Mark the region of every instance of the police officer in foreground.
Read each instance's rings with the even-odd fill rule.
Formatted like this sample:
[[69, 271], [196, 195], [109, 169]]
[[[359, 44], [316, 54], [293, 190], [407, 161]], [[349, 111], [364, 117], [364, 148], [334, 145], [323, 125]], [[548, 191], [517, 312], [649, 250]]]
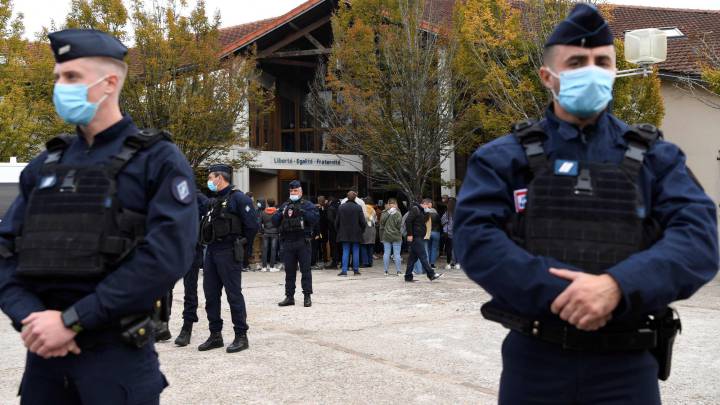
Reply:
[[283, 204], [273, 216], [273, 223], [279, 227], [283, 254], [283, 262], [286, 275], [285, 286], [285, 299], [277, 304], [281, 306], [295, 305], [294, 297], [298, 264], [301, 272], [301, 284], [304, 296], [304, 306], [309, 308], [312, 304], [311, 298], [312, 290], [312, 275], [310, 266], [312, 230], [319, 221], [319, 215], [317, 207], [312, 203], [302, 198], [302, 189], [300, 181], [294, 180], [289, 183], [289, 200]]
[[121, 113], [118, 100], [128, 69], [123, 60], [128, 49], [115, 38], [99, 31], [71, 29], [48, 34], [56, 62], [53, 103], [60, 118], [77, 126], [75, 135], [62, 135], [47, 142], [47, 150], [30, 162], [20, 176], [20, 193], [0, 225], [0, 305], [29, 349], [20, 390], [22, 404], [72, 403], [156, 403], [167, 382], [160, 371], [153, 341], [152, 312], [156, 299], [164, 295], [190, 266], [198, 225], [193, 173], [185, 158], [164, 132], [137, 129], [131, 118]]
[[659, 131], [650, 125], [630, 126], [608, 112], [616, 70], [616, 57], [611, 31], [595, 7], [579, 3], [554, 31], [546, 43], [540, 80], [554, 95], [542, 121], [516, 124], [512, 133], [481, 147], [473, 154], [459, 198], [455, 218], [455, 251], [468, 276], [492, 295], [492, 301], [481, 308], [484, 316], [510, 329], [502, 348], [503, 364], [499, 396], [500, 403], [629, 403], [660, 404], [658, 380], [668, 378], [672, 343], [680, 322], [668, 306], [671, 302], [687, 298], [715, 276], [718, 268], [718, 244], [715, 206], [687, 168], [684, 154], [674, 145], [662, 140]]
[[232, 167], [224, 164], [210, 165], [207, 186], [215, 195], [208, 203], [208, 212], [201, 223], [201, 240], [207, 247], [203, 269], [203, 288], [206, 300], [206, 310], [209, 323], [210, 335], [206, 341], [197, 348], [202, 351], [223, 347], [221, 308], [221, 295], [224, 286], [229, 305], [235, 334], [234, 341], [225, 349], [229, 353], [238, 352], [249, 348], [247, 336], [248, 325], [245, 301], [242, 292], [242, 269], [246, 243], [245, 230], [254, 228], [256, 220], [252, 200], [230, 183], [231, 179]]

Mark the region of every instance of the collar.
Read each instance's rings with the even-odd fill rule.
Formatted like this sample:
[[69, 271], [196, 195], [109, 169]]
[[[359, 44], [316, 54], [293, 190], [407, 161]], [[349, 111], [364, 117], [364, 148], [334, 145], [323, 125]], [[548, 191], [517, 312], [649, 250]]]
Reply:
[[599, 115], [597, 121], [593, 124], [589, 125], [582, 129], [575, 125], [562, 120], [555, 115], [552, 104], [550, 104], [545, 112], [545, 118], [548, 126], [551, 131], [560, 135], [563, 140], [567, 141], [578, 138], [583, 132], [588, 136], [592, 136], [598, 133], [605, 134], [609, 134], [613, 139], [614, 144], [619, 145], [626, 145], [623, 136], [629, 128], [628, 125], [614, 116], [606, 109]]
[[234, 186], [231, 184], [224, 188], [224, 189], [217, 192], [217, 195], [223, 197], [229, 194], [232, 190], [233, 192]]
[[[93, 146], [106, 144], [116, 140], [118, 136], [122, 136], [131, 125], [134, 125], [132, 119], [127, 115], [123, 113], [123, 118], [114, 124], [94, 136]], [[76, 133], [82, 143], [87, 144], [87, 143], [79, 125], [76, 129]]]

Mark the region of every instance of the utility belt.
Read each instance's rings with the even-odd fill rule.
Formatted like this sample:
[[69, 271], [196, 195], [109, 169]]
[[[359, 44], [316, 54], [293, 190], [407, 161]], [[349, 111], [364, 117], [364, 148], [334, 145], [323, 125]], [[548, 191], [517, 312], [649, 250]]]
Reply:
[[170, 309], [172, 296], [169, 292], [162, 297], [157, 299], [154, 303], [152, 312], [143, 314], [126, 316], [120, 320], [120, 334], [124, 343], [137, 348], [141, 348], [151, 341], [154, 341], [154, 336], [164, 322], [166, 325], [170, 318]]
[[494, 307], [487, 302], [481, 308], [481, 312], [484, 318], [501, 324], [507, 328], [536, 339], [560, 346], [565, 350], [589, 352], [611, 352], [649, 350], [659, 363], [658, 378], [664, 381], [669, 377], [671, 365], [672, 348], [676, 334], [681, 330], [681, 322], [675, 310], [668, 307], [660, 315], [649, 318], [645, 321], [614, 328], [604, 328], [598, 331], [590, 332], [582, 331], [567, 323], [556, 323], [537, 319], [533, 319]]

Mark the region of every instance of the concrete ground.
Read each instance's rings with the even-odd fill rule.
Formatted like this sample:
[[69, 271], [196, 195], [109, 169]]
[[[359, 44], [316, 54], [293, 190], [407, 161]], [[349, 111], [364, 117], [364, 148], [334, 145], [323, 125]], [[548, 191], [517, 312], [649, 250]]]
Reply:
[[[478, 309], [489, 297], [460, 271], [448, 271], [443, 279], [431, 283], [425, 277], [412, 284], [404, 283], [402, 277], [384, 277], [379, 260], [373, 269], [364, 269], [361, 276], [336, 277], [336, 270], [313, 271], [315, 293], [312, 308], [295, 307], [279, 308], [276, 303], [283, 297], [284, 273], [243, 273], [244, 291], [248, 308], [250, 350], [230, 355], [219, 349], [200, 353], [195, 349], [208, 335], [201, 292], [200, 323], [196, 325], [190, 347], [178, 348], [171, 342], [157, 344], [162, 369], [171, 384], [162, 395], [163, 404], [485, 404], [497, 403], [498, 378], [501, 372], [500, 345], [506, 332], [501, 326], [484, 320]], [[669, 382], [660, 382], [664, 404], [720, 404], [720, 338], [720, 280], [716, 279], [691, 299], [676, 305], [681, 314], [684, 328], [676, 343], [672, 374]], [[23, 371], [24, 351], [19, 338], [5, 320], [0, 325], [0, 341], [3, 347], [0, 365], [0, 404], [18, 403], [15, 394]], [[180, 282], [176, 290], [171, 328], [175, 336], [181, 326], [182, 286]], [[224, 302], [225, 344], [232, 340], [229, 310]]]

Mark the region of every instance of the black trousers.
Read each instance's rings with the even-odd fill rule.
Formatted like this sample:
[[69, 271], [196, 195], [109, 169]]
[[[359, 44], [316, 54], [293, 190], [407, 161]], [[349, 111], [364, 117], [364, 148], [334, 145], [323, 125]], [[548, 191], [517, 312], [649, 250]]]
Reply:
[[429, 262], [425, 248], [425, 242], [420, 238], [413, 238], [413, 241], [409, 245], [410, 252], [406, 269], [405, 278], [407, 280], [413, 280], [413, 271], [416, 261], [420, 260], [422, 266], [428, 278], [432, 279], [435, 274], [429, 263]]
[[310, 268], [310, 264], [311, 246], [310, 242], [305, 239], [293, 240], [284, 239], [282, 242], [283, 246], [283, 258], [285, 274], [286, 274], [285, 287], [286, 296], [293, 296], [296, 288], [296, 278], [299, 263], [301, 275], [301, 285], [304, 294], [312, 294], [312, 274]]
[[210, 332], [222, 332], [223, 322], [221, 315], [221, 294], [224, 287], [229, 305], [235, 333], [245, 333], [248, 329], [246, 307], [244, 297], [242, 293], [242, 264], [235, 261], [233, 253], [232, 246], [210, 244], [207, 249], [203, 271], [203, 287], [206, 299], [206, 309]]
[[329, 240], [330, 254], [332, 263], [336, 265], [340, 262], [342, 249], [341, 244], [336, 241], [336, 237], [337, 237], [336, 233], [334, 229], [329, 231]]
[[96, 333], [97, 338], [90, 339], [96, 344], [91, 348], [82, 347], [81, 355], [70, 354], [64, 357], [45, 359], [28, 352], [20, 390], [20, 405], [53, 404], [63, 405], [82, 404], [131, 404], [144, 405], [159, 404], [160, 394], [168, 384], [159, 368], [158, 356], [152, 342], [138, 349], [121, 342], [117, 330], [106, 333]]

